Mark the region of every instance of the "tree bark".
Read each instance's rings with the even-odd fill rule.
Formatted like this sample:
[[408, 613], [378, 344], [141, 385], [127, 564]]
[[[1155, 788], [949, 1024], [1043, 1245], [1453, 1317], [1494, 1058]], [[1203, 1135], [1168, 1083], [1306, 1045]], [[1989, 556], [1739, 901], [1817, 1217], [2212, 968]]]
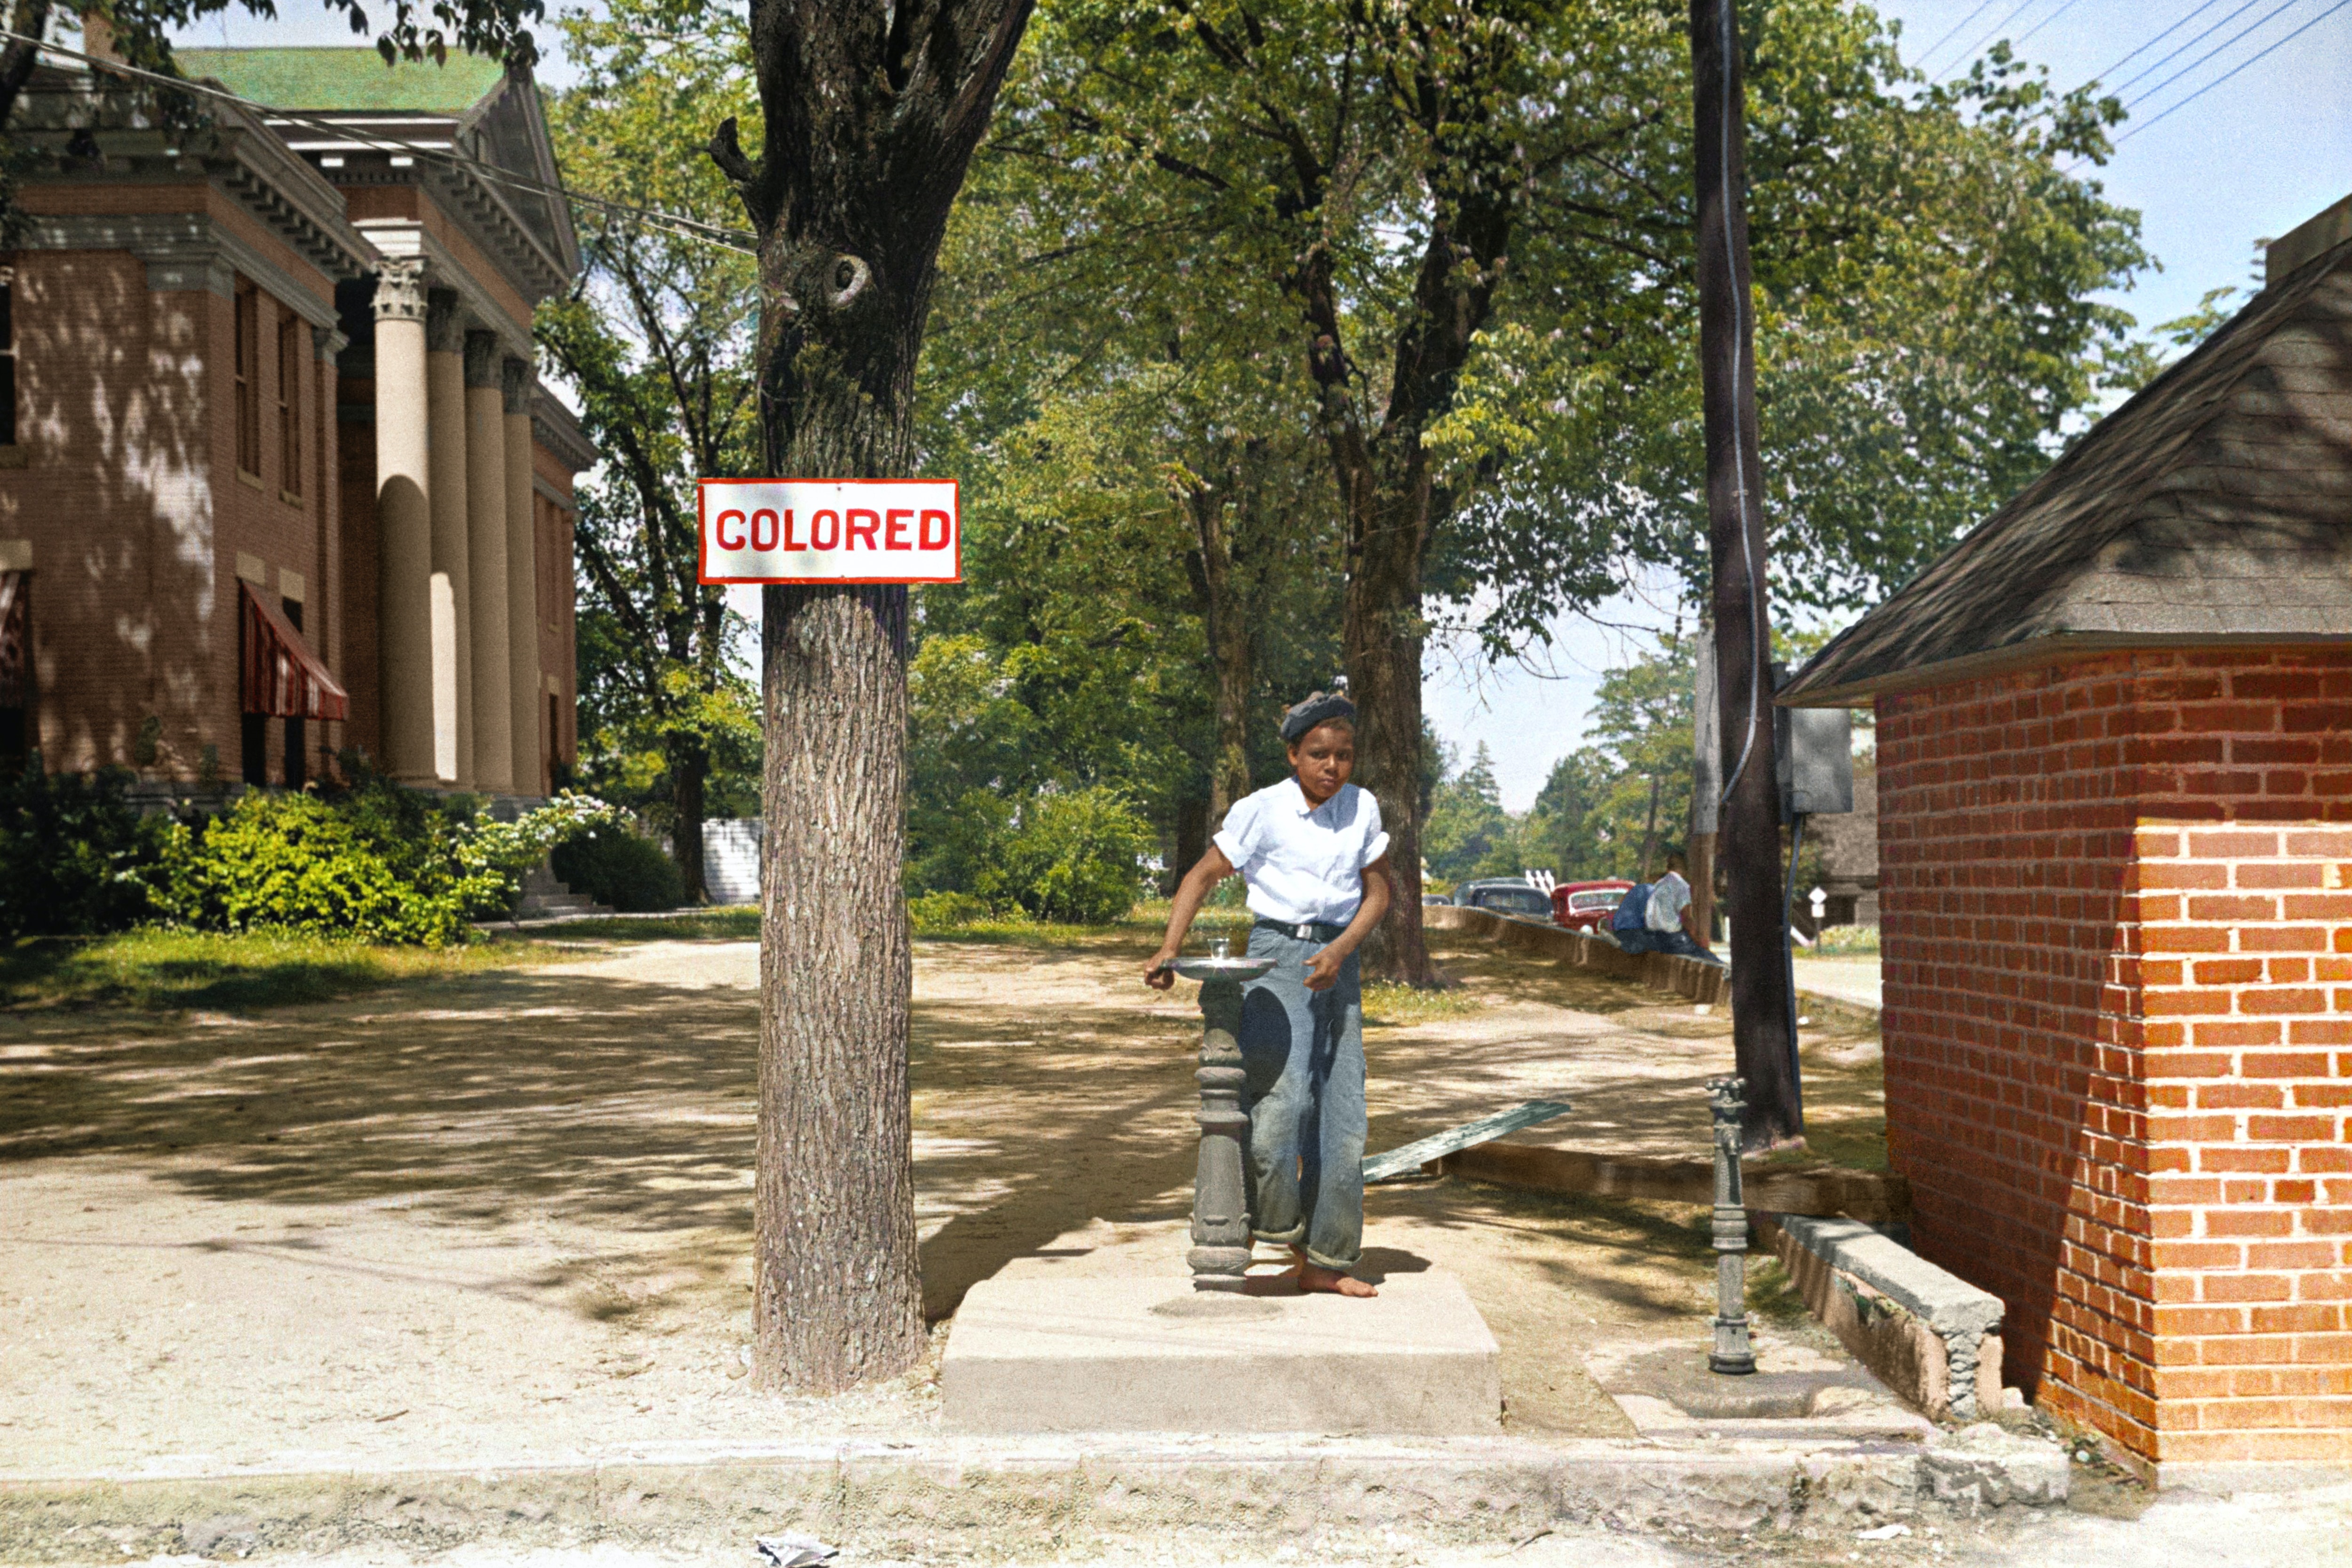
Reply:
[[1310, 331], [1309, 369], [1321, 393], [1322, 421], [1342, 505], [1348, 570], [1343, 638], [1350, 696], [1358, 709], [1358, 774], [1380, 803], [1395, 889], [1390, 914], [1362, 947], [1367, 973], [1420, 986], [1439, 981], [1427, 952], [1423, 921], [1419, 798], [1423, 755], [1423, 575], [1429, 542], [1444, 510], [1423, 443], [1423, 431], [1450, 406], [1453, 384], [1488, 312], [1502, 275], [1512, 218], [1509, 195], [1469, 194], [1435, 216], [1405, 318], [1396, 336], [1385, 409], [1377, 426], [1367, 430], [1359, 410], [1333, 257], [1328, 247], [1314, 248], [1289, 280]]
[[1215, 730], [1209, 773], [1208, 818], [1213, 834], [1234, 802], [1252, 791], [1247, 757], [1247, 705], [1255, 682], [1254, 596], [1246, 593], [1237, 576], [1235, 530], [1231, 519], [1252, 500], [1240, 458], [1226, 462], [1215, 479], [1197, 479], [1187, 486], [1181, 498], [1193, 526], [1197, 545], [1196, 593], [1202, 616], [1214, 695]]
[[709, 772], [709, 746], [698, 734], [671, 731], [664, 740], [671, 787], [673, 858], [680, 873], [686, 902], [691, 906], [709, 903], [704, 858], [705, 787]]
[[[771, 586], [763, 591], [765, 751], [760, 1116], [755, 1205], [755, 1369], [761, 1385], [834, 1390], [910, 1366], [923, 1346], [912, 1175], [908, 1070], [910, 944], [901, 883], [905, 847], [908, 590], [902, 585]], [[749, 28], [765, 126], [761, 157], [745, 155], [733, 120], [719, 127], [709, 152], [740, 195], [758, 237], [761, 307], [757, 355], [760, 418], [771, 473], [790, 478], [901, 477], [911, 471], [913, 379], [947, 216], [1027, 17], [1030, 0], [908, 0], [887, 8], [852, 0], [752, 0]]]
[[1650, 880], [1654, 859], [1658, 813], [1662, 791], [1662, 776], [1653, 773], [1642, 854], [1639, 881], [1645, 883]]
[[1691, 29], [1695, 76], [1700, 342], [1722, 767], [1727, 789], [1720, 817], [1718, 850], [1728, 875], [1727, 906], [1731, 921], [1731, 991], [1737, 1070], [1746, 1085], [1743, 1145], [1753, 1150], [1802, 1137], [1783, 916], [1779, 798], [1774, 747], [1763, 494], [1755, 396], [1744, 166], [1740, 44], [1732, 0], [1691, 0]]

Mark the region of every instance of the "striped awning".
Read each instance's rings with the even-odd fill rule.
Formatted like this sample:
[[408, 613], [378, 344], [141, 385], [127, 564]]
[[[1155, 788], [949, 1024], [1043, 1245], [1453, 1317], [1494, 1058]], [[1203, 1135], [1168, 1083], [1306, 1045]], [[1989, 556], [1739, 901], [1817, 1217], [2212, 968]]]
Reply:
[[279, 610], [267, 603], [248, 583], [239, 582], [243, 609], [242, 705], [245, 713], [340, 721], [348, 718], [348, 695]]
[[28, 705], [30, 687], [29, 605], [30, 572], [22, 570], [0, 573], [0, 708], [23, 708]]

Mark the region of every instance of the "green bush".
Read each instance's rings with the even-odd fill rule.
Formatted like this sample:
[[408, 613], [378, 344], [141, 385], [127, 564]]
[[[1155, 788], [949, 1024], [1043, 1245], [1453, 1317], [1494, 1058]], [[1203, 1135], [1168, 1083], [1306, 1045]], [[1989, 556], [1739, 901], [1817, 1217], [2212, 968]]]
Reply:
[[496, 822], [468, 796], [440, 797], [371, 776], [331, 800], [314, 794], [247, 793], [224, 816], [171, 826], [153, 900], [154, 911], [174, 925], [200, 931], [273, 931], [436, 947], [469, 940], [468, 922], [504, 917], [519, 896], [520, 879], [557, 838], [612, 819], [612, 809], [593, 798], [568, 795], [510, 823]]
[[1155, 843], [1150, 829], [1120, 792], [1105, 786], [1062, 794], [1039, 795], [1024, 805], [1018, 826], [1003, 845], [977, 893], [994, 904], [1008, 900], [1036, 919], [1089, 925], [1108, 924], [1127, 913], [1140, 895], [1144, 876], [1143, 861]]
[[411, 811], [376, 793], [356, 808], [332, 806], [313, 795], [251, 792], [218, 818], [178, 827], [165, 864], [165, 885], [158, 901], [171, 921], [200, 931], [273, 931], [354, 935], [363, 940], [437, 947], [465, 940], [470, 892], [457, 867], [455, 828], [435, 810]]
[[623, 913], [677, 909], [685, 900], [683, 879], [676, 865], [658, 845], [609, 820], [576, 832], [555, 845], [551, 854], [555, 875], [573, 891]]
[[917, 895], [908, 900], [909, 923], [916, 934], [923, 935], [966, 927], [989, 920], [994, 912], [983, 900], [971, 894], [955, 891], [940, 891]]
[[166, 817], [143, 816], [125, 797], [131, 774], [118, 769], [92, 775], [47, 775], [37, 759], [14, 779], [0, 780], [0, 936], [99, 934], [125, 929], [151, 916], [152, 889], [172, 826]]

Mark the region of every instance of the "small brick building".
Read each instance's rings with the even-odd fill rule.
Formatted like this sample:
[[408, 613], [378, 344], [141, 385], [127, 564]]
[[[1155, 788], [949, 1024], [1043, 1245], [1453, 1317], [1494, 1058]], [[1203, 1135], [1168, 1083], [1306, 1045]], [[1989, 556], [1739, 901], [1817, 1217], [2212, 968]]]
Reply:
[[1926, 573], [1824, 648], [1781, 696], [1792, 704], [1876, 706], [1888, 1152], [1913, 1187], [1918, 1250], [2005, 1300], [2008, 1373], [2046, 1409], [2106, 1435], [2114, 1450], [2158, 1480], [2244, 1462], [2352, 1461], [2352, 200], [2271, 247], [2265, 288], [2209, 341], [2088, 433], [2050, 470]]
[[0, 766], [17, 767], [34, 748], [54, 772], [129, 765], [158, 792], [215, 781], [299, 786], [348, 746], [415, 784], [536, 795], [573, 755], [572, 479], [595, 457], [569, 412], [532, 380], [532, 307], [567, 286], [579, 266], [566, 205], [500, 174], [544, 184], [557, 176], [541, 107], [530, 82], [474, 58], [387, 67], [372, 48], [182, 50], [183, 68], [270, 110], [207, 102], [204, 124], [165, 132], [128, 97], [80, 69], [38, 68], [7, 130], [27, 163], [16, 177], [25, 228], [0, 268]]

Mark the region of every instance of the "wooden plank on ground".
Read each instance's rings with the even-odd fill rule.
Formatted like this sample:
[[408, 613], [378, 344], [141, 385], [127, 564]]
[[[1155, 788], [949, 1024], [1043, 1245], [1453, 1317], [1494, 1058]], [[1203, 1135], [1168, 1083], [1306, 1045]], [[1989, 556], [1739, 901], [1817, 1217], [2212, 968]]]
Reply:
[[[1569, 1149], [1491, 1142], [1447, 1154], [1440, 1163], [1444, 1173], [1536, 1191], [1707, 1205], [1713, 1201], [1712, 1161], [1597, 1154]], [[1796, 1169], [1748, 1166], [1743, 1174], [1745, 1204], [1749, 1210], [1830, 1217], [1842, 1215], [1870, 1224], [1908, 1219], [1911, 1205], [1907, 1180], [1902, 1176], [1824, 1166]]]
[[1537, 1100], [1417, 1141], [1365, 1160], [1362, 1179], [1369, 1184], [1420, 1170], [1422, 1166], [1475, 1145], [1567, 1113], [1572, 1108], [1567, 1103]]

